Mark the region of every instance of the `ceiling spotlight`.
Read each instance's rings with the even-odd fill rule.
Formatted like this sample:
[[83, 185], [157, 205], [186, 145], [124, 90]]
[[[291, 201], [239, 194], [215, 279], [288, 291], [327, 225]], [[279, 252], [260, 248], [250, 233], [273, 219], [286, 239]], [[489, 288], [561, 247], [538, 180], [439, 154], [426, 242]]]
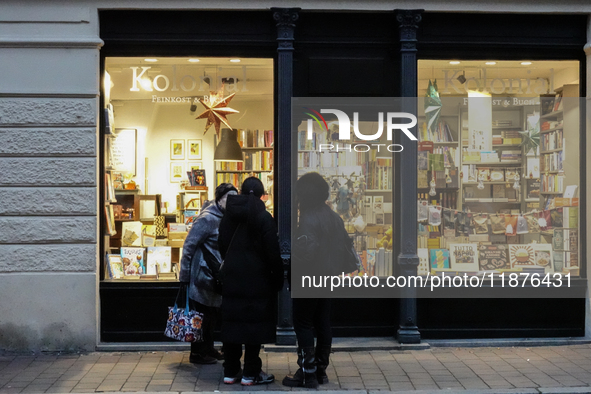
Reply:
[[460, 64], [460, 61], [450, 61], [449, 64], [453, 65], [457, 65]]
[[496, 65], [496, 62], [494, 61], [488, 61], [490, 62], [485, 62], [486, 65]]
[[156, 62], [159, 60], [152, 58], [147, 58], [145, 59], [144, 60], [144, 61], [149, 62]]
[[188, 61], [193, 63], [200, 62], [200, 59], [191, 58], [193, 59], [188, 59]]
[[520, 63], [522, 64], [521, 65], [530, 65], [533, 63], [529, 61], [525, 61]]
[[230, 59], [229, 61], [234, 63], [238, 63], [242, 61], [239, 59]]
[[464, 84], [466, 81], [467, 80], [465, 76], [465, 70], [462, 75], [458, 76], [457, 79], [461, 84]]

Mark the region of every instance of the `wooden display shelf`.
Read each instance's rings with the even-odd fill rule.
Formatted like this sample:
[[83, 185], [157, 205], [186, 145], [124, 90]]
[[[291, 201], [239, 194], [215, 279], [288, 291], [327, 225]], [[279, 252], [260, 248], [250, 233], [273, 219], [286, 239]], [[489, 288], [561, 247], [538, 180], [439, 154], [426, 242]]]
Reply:
[[434, 146], [438, 146], [453, 145], [457, 145], [458, 143], [458, 141], [450, 141], [446, 142], [433, 142]]
[[273, 170], [230, 170], [216, 170], [216, 173], [250, 173], [269, 172], [273, 172]]
[[[494, 185], [495, 184], [506, 184], [515, 182], [514, 180], [511, 180], [507, 181], [483, 181], [484, 186], [485, 185], [490, 184]], [[464, 182], [461, 184], [466, 185], [478, 185], [478, 182]]]
[[556, 152], [560, 152], [563, 151], [563, 148], [559, 148], [557, 149], [556, 149], [540, 151], [540, 154], [547, 154]]
[[559, 116], [560, 114], [561, 116], [563, 112], [562, 110], [558, 110], [540, 116], [540, 119], [553, 118], [555, 118]]
[[559, 130], [563, 130], [564, 126], [562, 124], [561, 126], [546, 130], [542, 130], [541, 129], [540, 134], [546, 134], [555, 131]]
[[461, 163], [464, 165], [471, 165], [471, 164], [483, 166], [501, 166], [499, 167], [506, 166], [511, 166], [511, 167], [520, 165], [524, 164], [520, 161], [492, 162], [491, 163], [481, 162], [471, 162], [465, 161]]
[[141, 189], [115, 189], [114, 191], [117, 196], [117, 194], [122, 195], [132, 195], [139, 194], [140, 190]]

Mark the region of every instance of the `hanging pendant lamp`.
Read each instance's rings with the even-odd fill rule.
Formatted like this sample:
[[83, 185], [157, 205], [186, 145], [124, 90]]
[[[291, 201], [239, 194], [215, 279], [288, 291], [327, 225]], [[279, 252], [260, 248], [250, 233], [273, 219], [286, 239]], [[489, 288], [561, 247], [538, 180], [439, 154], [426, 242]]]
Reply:
[[242, 162], [243, 160], [242, 150], [237, 140], [237, 129], [222, 128], [221, 133], [221, 139], [216, 148], [214, 155], [214, 161]]

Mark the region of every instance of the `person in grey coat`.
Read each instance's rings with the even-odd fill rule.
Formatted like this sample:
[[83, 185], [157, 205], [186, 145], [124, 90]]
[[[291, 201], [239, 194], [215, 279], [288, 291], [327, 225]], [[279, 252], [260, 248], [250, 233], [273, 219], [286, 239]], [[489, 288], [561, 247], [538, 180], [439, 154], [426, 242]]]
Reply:
[[237, 194], [237, 190], [232, 184], [222, 183], [215, 189], [215, 201], [204, 204], [200, 213], [195, 220], [184, 243], [179, 280], [181, 284], [187, 286], [193, 309], [205, 314], [202, 328], [203, 332], [203, 342], [191, 342], [190, 362], [200, 364], [211, 364], [223, 359], [223, 355], [214, 348], [213, 332], [219, 315], [222, 301], [221, 295], [216, 287], [216, 281], [213, 276], [218, 272], [222, 259], [219, 251], [218, 242], [219, 226], [225, 211], [227, 196]]

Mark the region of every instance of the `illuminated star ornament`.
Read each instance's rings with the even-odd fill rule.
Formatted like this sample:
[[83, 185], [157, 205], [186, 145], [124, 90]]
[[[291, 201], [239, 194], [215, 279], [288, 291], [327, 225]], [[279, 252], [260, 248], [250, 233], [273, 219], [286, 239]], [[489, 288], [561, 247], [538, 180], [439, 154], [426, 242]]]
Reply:
[[224, 98], [223, 89], [223, 85], [218, 92], [210, 91], [210, 95], [199, 99], [200, 103], [205, 107], [205, 111], [195, 119], [201, 119], [206, 118], [207, 120], [205, 127], [204, 134], [205, 135], [212, 124], [215, 125], [216, 135], [220, 138], [220, 127], [222, 122], [229, 128], [231, 128], [226, 116], [235, 113], [239, 113], [239, 111], [227, 107], [227, 106], [236, 93], [234, 93]]

